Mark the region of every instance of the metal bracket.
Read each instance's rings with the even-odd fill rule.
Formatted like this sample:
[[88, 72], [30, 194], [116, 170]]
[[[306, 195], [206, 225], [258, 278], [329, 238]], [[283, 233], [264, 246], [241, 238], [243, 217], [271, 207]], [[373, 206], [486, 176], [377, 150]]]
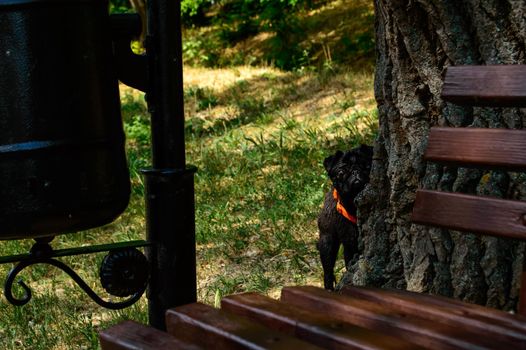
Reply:
[[[13, 285], [18, 274], [27, 267], [38, 264], [45, 264], [54, 266], [60, 269], [70, 276], [81, 289], [95, 302], [102, 307], [115, 310], [125, 308], [135, 303], [145, 292], [150, 273], [148, 263], [145, 256], [135, 248], [151, 245], [145, 241], [134, 241], [78, 248], [58, 250], [54, 251], [49, 244], [50, 238], [39, 238], [32, 247], [29, 254], [0, 257], [0, 264], [18, 262], [8, 274], [4, 287], [4, 293], [7, 301], [16, 306], [26, 305], [32, 299], [32, 293], [29, 287], [20, 278], [17, 282], [24, 290], [24, 295], [20, 298], [16, 298], [13, 294]], [[59, 257], [93, 253], [104, 251], [110, 251], [104, 260], [100, 270], [100, 276], [103, 287], [108, 293], [121, 297], [130, 297], [120, 302], [105, 301], [95, 293], [77, 273], [64, 263], [53, 258]]]

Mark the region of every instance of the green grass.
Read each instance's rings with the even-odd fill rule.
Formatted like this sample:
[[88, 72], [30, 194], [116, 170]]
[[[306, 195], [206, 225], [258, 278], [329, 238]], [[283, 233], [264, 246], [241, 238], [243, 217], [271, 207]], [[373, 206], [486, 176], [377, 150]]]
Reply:
[[[372, 74], [343, 71], [336, 73], [284, 73], [274, 70], [254, 71], [249, 69], [235, 72], [187, 71], [188, 77], [198, 74], [205, 83], [218, 73], [223, 86], [189, 85], [185, 89], [187, 117], [187, 160], [199, 168], [196, 178], [196, 212], [199, 300], [216, 305], [221, 296], [244, 291], [256, 291], [276, 297], [282, 285], [307, 284], [321, 285], [322, 275], [315, 245], [317, 235], [316, 218], [328, 182], [321, 163], [326, 156], [338, 149], [348, 149], [360, 143], [371, 143], [376, 133], [376, 115], [371, 95]], [[21, 275], [33, 289], [34, 299], [24, 307], [12, 307], [2, 298], [0, 302], [0, 349], [94, 349], [98, 347], [97, 331], [126, 318], [147, 322], [145, 298], [131, 308], [118, 312], [101, 309], [82, 293], [67, 276], [52, 267], [34, 266]], [[138, 170], [149, 164], [149, 123], [143, 95], [128, 88], [122, 90], [122, 107], [127, 137], [127, 150], [133, 188], [130, 206], [120, 218], [108, 226], [75, 234], [58, 236], [52, 244], [58, 248], [144, 238], [144, 186]], [[95, 290], [104, 295], [99, 285], [97, 271], [103, 254], [62, 259], [82, 275]], [[0, 253], [4, 255], [26, 252], [31, 245], [30, 241], [0, 241]], [[10, 266], [0, 266], [2, 281]], [[229, 73], [240, 77], [229, 80], [220, 75]]]
[[[347, 149], [360, 143], [370, 143], [376, 132], [376, 113], [367, 102], [360, 107], [357, 103], [365, 87], [371, 83], [371, 74], [340, 73], [329, 76], [296, 73], [280, 74], [270, 70], [247, 80], [243, 79], [228, 83], [216, 90], [207, 87], [187, 86], [185, 95], [187, 100], [187, 160], [199, 168], [196, 178], [196, 211], [199, 293], [200, 300], [214, 305], [221, 296], [242, 291], [255, 291], [276, 296], [280, 287], [289, 284], [320, 284], [321, 272], [315, 248], [316, 232], [315, 219], [328, 183], [321, 165], [323, 158], [337, 149]], [[124, 319], [134, 319], [146, 323], [146, 302], [144, 298], [132, 308], [118, 312], [103, 310], [96, 306], [62, 273], [52, 268], [36, 266], [23, 273], [23, 277], [32, 287], [35, 298], [27, 305], [19, 308], [8, 305], [4, 298], [0, 302], [0, 347], [7, 349], [41, 349], [98, 348], [97, 331]], [[133, 188], [130, 206], [116, 222], [102, 228], [56, 237], [54, 247], [65, 247], [144, 238], [144, 186], [138, 171], [149, 164], [149, 124], [143, 95], [125, 88], [122, 98], [129, 163]], [[64, 259], [87, 280], [91, 286], [103, 294], [98, 284], [97, 270], [103, 254]], [[297, 110], [296, 106], [312, 99], [323, 101], [321, 94], [330, 89], [337, 100], [327, 106]], [[30, 241], [0, 241], [2, 255], [25, 252], [31, 245]], [[0, 274], [4, 277], [9, 266], [0, 266]], [[232, 111], [218, 117], [217, 111]]]
[[[259, 66], [272, 65], [292, 70], [310, 70], [324, 67], [330, 69], [338, 65], [372, 68], [374, 53], [374, 6], [371, 0], [333, 0], [329, 1], [312, 1], [310, 6], [299, 9], [284, 22], [274, 20], [272, 27], [262, 23], [257, 24], [257, 18], [239, 22], [240, 16], [234, 16], [221, 8], [224, 3], [218, 2], [212, 6], [206, 16], [208, 20], [206, 26], [190, 25], [183, 30], [183, 47], [185, 64], [210, 67], [227, 67], [243, 65]], [[283, 19], [284, 13], [280, 13], [278, 18]], [[250, 23], [256, 26], [245, 25]]]
[[[299, 14], [303, 29], [301, 47], [306, 49], [306, 62], [294, 71], [286, 73], [266, 66], [273, 39], [263, 32], [225, 49], [217, 38], [219, 27], [188, 28], [184, 33], [185, 71], [185, 125], [188, 162], [199, 167], [195, 178], [196, 196], [197, 260], [198, 296], [200, 301], [218, 306], [221, 296], [244, 291], [255, 291], [277, 297], [282, 286], [296, 284], [322, 285], [322, 271], [315, 245], [317, 234], [316, 220], [323, 196], [329, 185], [322, 163], [324, 158], [338, 149], [348, 149], [361, 143], [372, 143], [377, 131], [377, 118], [372, 90], [373, 83], [372, 60], [373, 7], [369, 0], [336, 0], [327, 2], [313, 10]], [[110, 311], [98, 307], [63, 273], [52, 267], [34, 266], [20, 274], [32, 289], [34, 298], [24, 307], [11, 307], [0, 291], [0, 349], [98, 349], [97, 332], [127, 318], [147, 323], [147, 300], [143, 297], [136, 305], [121, 311]], [[131, 201], [126, 211], [112, 224], [97, 229], [55, 237], [53, 245], [56, 249], [145, 238], [144, 186], [139, 170], [149, 166], [150, 148], [149, 120], [143, 93], [124, 87], [120, 91], [132, 187]], [[104, 253], [62, 259], [83, 277], [91, 287], [105, 297], [98, 280], [98, 269]], [[24, 253], [31, 247], [31, 240], [0, 241], [0, 256]], [[0, 280], [2, 284], [11, 266], [0, 264]], [[198, 68], [194, 65], [231, 67], [227, 69]], [[344, 267], [340, 258], [335, 271], [342, 274]]]
[[[224, 70], [185, 67], [185, 95], [187, 160], [199, 168], [195, 178], [199, 300], [216, 306], [223, 295], [246, 291], [255, 291], [277, 297], [281, 286], [293, 284], [321, 285], [322, 273], [315, 245], [317, 235], [316, 218], [323, 196], [329, 185], [322, 164], [324, 158], [338, 149], [348, 149], [361, 143], [371, 143], [376, 133], [377, 119], [372, 91], [371, 53], [373, 12], [371, 1], [346, 1], [336, 0], [301, 15], [305, 31], [303, 46], [309, 48], [309, 65], [288, 73], [266, 67], [234, 67]], [[0, 295], [0, 349], [96, 349], [98, 345], [97, 332], [125, 318], [146, 323], [147, 305], [145, 297], [132, 307], [119, 312], [100, 309], [63, 273], [52, 267], [36, 266], [23, 271], [22, 277], [33, 289], [33, 301], [22, 307], [13, 307]], [[141, 239], [145, 237], [144, 185], [139, 170], [149, 165], [150, 147], [149, 119], [143, 94], [124, 87], [121, 91], [122, 112], [127, 140], [127, 153], [132, 185], [132, 198], [126, 212], [112, 224], [88, 231], [56, 237], [52, 246], [59, 248]], [[188, 64], [231, 66], [235, 64], [260, 64], [264, 62], [271, 38], [260, 34], [225, 50], [214, 39], [216, 28], [198, 28], [185, 31], [185, 59]], [[105, 295], [98, 282], [98, 268], [104, 253], [62, 259], [75, 269], [99, 294]], [[28, 240], [16, 241], [0, 241], [0, 255], [27, 253], [32, 243]], [[0, 279], [2, 283], [11, 266], [0, 265]], [[340, 261], [336, 269], [341, 272], [344, 264]]]

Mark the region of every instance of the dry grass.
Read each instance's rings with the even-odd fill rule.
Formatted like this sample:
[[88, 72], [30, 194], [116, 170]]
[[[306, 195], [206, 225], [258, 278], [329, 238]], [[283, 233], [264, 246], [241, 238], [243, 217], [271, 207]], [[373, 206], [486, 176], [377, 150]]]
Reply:
[[[375, 103], [371, 88], [372, 84], [372, 71], [356, 71], [352, 70], [335, 72], [327, 72], [323, 74], [283, 72], [272, 68], [255, 68], [246, 66], [226, 69], [185, 68], [185, 89], [200, 89], [205, 90], [208, 97], [213, 96], [215, 102], [213, 107], [207, 108], [199, 108], [199, 98], [193, 96], [189, 97], [186, 109], [187, 116], [202, 120], [205, 128], [215, 125], [223, 120], [231, 120], [243, 112], [241, 104], [231, 103], [237, 99], [254, 102], [254, 106], [244, 106], [253, 108], [263, 107], [267, 112], [279, 115], [281, 118], [265, 124], [265, 132], [270, 133], [278, 128], [280, 120], [294, 120], [306, 127], [311, 126], [324, 125], [328, 119], [335, 120], [332, 116], [349, 114], [356, 110], [365, 111], [372, 111], [375, 107]], [[249, 125], [242, 130], [253, 129], [255, 125]]]

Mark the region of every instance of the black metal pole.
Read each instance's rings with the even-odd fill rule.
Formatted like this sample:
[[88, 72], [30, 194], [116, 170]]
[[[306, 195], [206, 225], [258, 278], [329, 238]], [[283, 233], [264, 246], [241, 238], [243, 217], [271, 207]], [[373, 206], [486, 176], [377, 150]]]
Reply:
[[149, 87], [147, 97], [151, 117], [152, 151], [152, 168], [144, 171], [145, 181], [147, 220], [147, 239], [153, 245], [147, 250], [152, 269], [148, 292], [149, 306], [149, 323], [159, 329], [165, 329], [165, 312], [168, 308], [196, 301], [195, 223], [194, 202], [194, 186], [193, 175], [196, 168], [187, 168], [185, 162], [184, 121], [180, 0], [148, 0], [148, 29], [146, 41], [147, 54], [149, 61]]
[[150, 60], [150, 87], [148, 95], [148, 100], [152, 117], [152, 146], [153, 166], [157, 168], [185, 168], [184, 121], [182, 55], [180, 8], [180, 0], [148, 0], [148, 27], [147, 42], [148, 56]]

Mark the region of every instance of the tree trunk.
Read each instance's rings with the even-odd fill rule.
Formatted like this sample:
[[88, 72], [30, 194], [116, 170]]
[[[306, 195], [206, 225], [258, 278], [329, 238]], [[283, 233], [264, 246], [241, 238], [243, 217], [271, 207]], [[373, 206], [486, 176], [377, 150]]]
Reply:
[[146, 37], [147, 19], [146, 8], [146, 0], [130, 0], [130, 2], [133, 8], [141, 18], [142, 26], [142, 31], [139, 40], [141, 44], [142, 45], [143, 45], [145, 37]]
[[524, 0], [375, 0], [377, 55], [375, 85], [375, 94], [378, 105], [380, 132], [376, 142], [371, 181], [358, 199], [361, 236], [359, 259], [351, 263], [342, 283], [397, 288], [444, 295], [508, 310], [516, 308], [521, 265], [524, 254], [524, 245], [514, 241], [416, 225], [409, 222], [416, 190], [422, 188], [526, 200], [526, 176], [522, 174], [449, 167], [423, 162], [422, 155], [426, 146], [426, 137], [431, 126], [511, 128], [522, 128], [526, 121], [526, 110], [512, 109], [466, 108], [443, 102], [440, 98], [443, 77], [446, 67], [452, 65], [525, 63], [526, 7]]

